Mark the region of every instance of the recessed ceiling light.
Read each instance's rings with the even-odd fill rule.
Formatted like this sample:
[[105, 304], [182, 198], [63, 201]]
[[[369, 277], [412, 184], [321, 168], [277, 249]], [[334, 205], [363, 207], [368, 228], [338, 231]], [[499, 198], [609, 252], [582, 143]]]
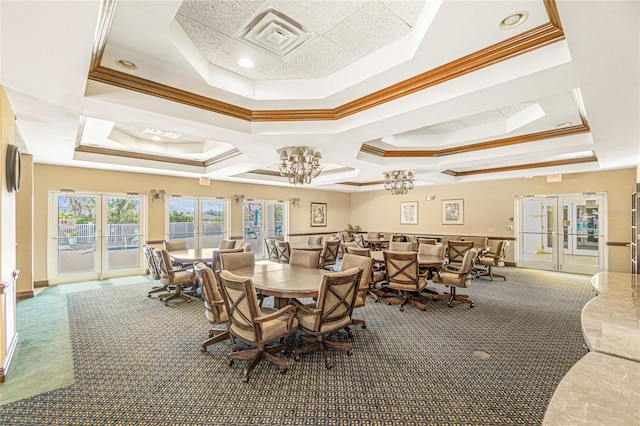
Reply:
[[121, 67], [122, 68], [129, 70], [134, 70], [138, 69], [138, 66], [133, 62], [123, 59], [119, 59], [115, 61], [117, 65]]
[[527, 20], [528, 16], [528, 12], [519, 12], [511, 15], [503, 19], [500, 23], [500, 29], [506, 30], [515, 28], [523, 23]]
[[561, 122], [563, 123], [559, 123], [555, 125], [556, 128], [565, 127], [566, 127], [572, 124], [572, 122]]
[[247, 58], [241, 58], [238, 62], [239, 65], [244, 68], [252, 68], [254, 67], [254, 63], [251, 59]]

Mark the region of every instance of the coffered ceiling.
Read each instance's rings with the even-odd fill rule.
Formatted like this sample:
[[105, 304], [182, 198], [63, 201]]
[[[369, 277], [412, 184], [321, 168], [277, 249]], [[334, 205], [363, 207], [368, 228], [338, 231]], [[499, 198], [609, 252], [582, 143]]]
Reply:
[[[280, 149], [292, 146], [308, 146], [322, 153], [323, 173], [311, 183], [312, 188], [352, 192], [381, 189], [383, 172], [398, 169], [414, 171], [417, 186], [635, 167], [640, 161], [639, 2], [514, 1], [269, 0], [155, 1], [1, 1], [0, 6], [2, 57], [0, 78], [15, 111], [24, 149], [33, 154], [35, 162], [276, 185], [290, 185], [278, 172]], [[254, 64], [250, 69], [239, 64], [240, 59]]]

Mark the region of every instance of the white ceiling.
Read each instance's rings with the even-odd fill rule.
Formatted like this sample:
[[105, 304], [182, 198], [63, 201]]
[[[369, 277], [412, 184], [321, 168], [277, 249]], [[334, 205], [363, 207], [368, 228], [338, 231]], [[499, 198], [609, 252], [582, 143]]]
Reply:
[[[289, 185], [277, 172], [281, 147], [304, 145], [321, 151], [325, 172], [310, 184], [314, 188], [353, 192], [381, 189], [382, 172], [395, 169], [414, 170], [417, 186], [635, 167], [640, 161], [640, 41], [640, 3], [636, 1], [555, 1], [548, 10], [542, 0], [526, 1], [304, 1], [264, 0], [172, 1], [0, 1], [1, 82], [9, 96], [26, 151], [34, 155], [34, 162], [255, 183]], [[271, 53], [246, 41], [244, 27], [274, 16], [255, 31], [258, 40], [276, 40], [276, 50], [300, 36], [309, 38], [287, 54]], [[517, 28], [500, 30], [499, 21], [517, 12], [526, 12], [528, 19]], [[241, 55], [250, 56], [256, 66], [246, 71], [235, 63]], [[117, 59], [135, 63], [138, 69], [125, 69], [116, 64]]]

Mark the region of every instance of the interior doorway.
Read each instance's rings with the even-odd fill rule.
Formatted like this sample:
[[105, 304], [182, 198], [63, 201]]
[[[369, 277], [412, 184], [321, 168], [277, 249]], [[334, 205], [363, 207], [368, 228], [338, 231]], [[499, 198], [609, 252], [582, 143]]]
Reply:
[[256, 255], [256, 259], [264, 259], [268, 258], [264, 244], [265, 237], [274, 237], [283, 238], [286, 234], [286, 210], [284, 201], [264, 200], [246, 200], [243, 204], [244, 241], [248, 243], [252, 244], [252, 248]]
[[606, 269], [604, 247], [606, 222], [606, 193], [593, 193], [591, 194], [577, 194], [557, 196], [522, 196], [517, 198], [517, 225], [518, 245], [516, 264], [520, 266], [585, 274], [594, 274]]

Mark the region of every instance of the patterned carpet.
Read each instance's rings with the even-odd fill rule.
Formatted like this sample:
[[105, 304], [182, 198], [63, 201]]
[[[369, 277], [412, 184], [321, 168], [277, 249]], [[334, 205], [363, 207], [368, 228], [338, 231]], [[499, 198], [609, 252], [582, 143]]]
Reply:
[[[200, 342], [207, 337], [209, 327], [200, 300], [168, 306], [145, 296], [151, 285], [101, 283], [101, 289], [59, 295], [67, 298], [75, 377], [75, 384], [0, 407], [0, 425], [123, 425], [127, 424], [236, 425], [296, 424], [343, 425], [405, 425], [410, 424], [451, 425], [540, 424], [552, 394], [561, 378], [585, 352], [580, 326], [580, 310], [593, 295], [588, 277], [505, 267], [509, 281], [475, 279], [467, 292], [475, 301], [475, 309], [459, 303], [449, 309], [445, 302], [428, 302], [425, 313], [409, 306], [401, 313], [396, 306], [370, 302], [353, 316], [367, 320], [367, 329], [354, 328], [354, 354], [350, 357], [341, 351], [332, 351], [334, 369], [326, 370], [320, 353], [305, 355], [298, 363], [289, 358], [291, 365], [286, 374], [280, 374], [276, 366], [263, 362], [253, 370], [249, 383], [242, 383], [243, 360], [230, 367], [224, 361], [230, 346], [225, 342], [210, 347], [206, 353], [200, 353]], [[295, 337], [287, 340], [295, 346]], [[348, 340], [345, 333], [337, 338]]]

